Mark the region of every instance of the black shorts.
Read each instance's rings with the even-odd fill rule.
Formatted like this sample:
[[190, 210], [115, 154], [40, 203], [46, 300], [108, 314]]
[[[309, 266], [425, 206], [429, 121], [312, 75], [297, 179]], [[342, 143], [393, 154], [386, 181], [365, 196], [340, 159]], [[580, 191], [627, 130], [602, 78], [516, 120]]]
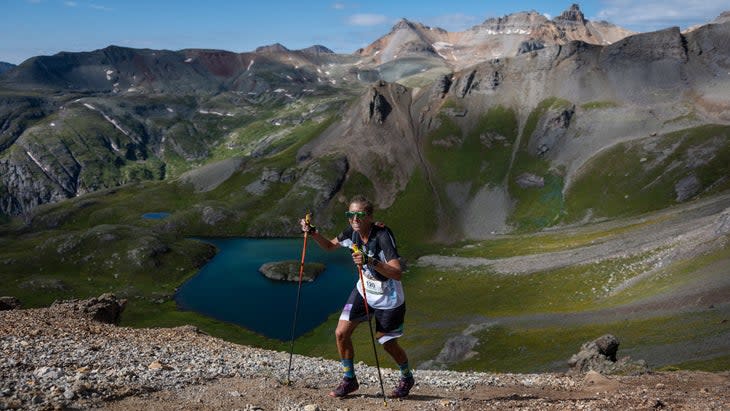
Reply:
[[[391, 309], [378, 309], [368, 306], [369, 314], [375, 316], [376, 330], [378, 342], [382, 344], [392, 339], [401, 337], [403, 334], [406, 306], [405, 302], [398, 307]], [[368, 320], [364, 300], [357, 289], [353, 289], [344, 307], [339, 319], [342, 320], [356, 322], [363, 322]]]

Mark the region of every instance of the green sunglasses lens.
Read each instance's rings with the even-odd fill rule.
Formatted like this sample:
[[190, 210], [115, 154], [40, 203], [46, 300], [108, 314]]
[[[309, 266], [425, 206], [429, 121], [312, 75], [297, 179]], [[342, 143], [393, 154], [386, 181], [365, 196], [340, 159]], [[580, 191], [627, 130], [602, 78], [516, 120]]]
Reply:
[[345, 214], [348, 219], [351, 219], [356, 217], [359, 219], [365, 218], [364, 217], [368, 214], [365, 212], [357, 211], [359, 212], [346, 211]]

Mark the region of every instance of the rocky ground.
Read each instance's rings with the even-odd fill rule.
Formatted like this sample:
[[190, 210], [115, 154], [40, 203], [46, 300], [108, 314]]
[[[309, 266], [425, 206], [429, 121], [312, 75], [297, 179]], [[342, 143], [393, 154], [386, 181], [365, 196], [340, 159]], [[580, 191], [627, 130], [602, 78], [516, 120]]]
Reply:
[[[340, 370], [337, 361], [294, 356], [290, 385], [286, 385], [289, 353], [263, 350], [234, 344], [202, 334], [193, 326], [168, 329], [131, 329], [100, 322], [113, 319], [118, 313], [115, 309], [89, 312], [90, 303], [71, 302], [40, 309], [0, 311], [0, 409], [81, 409], [96, 408], [116, 410], [205, 410], [209, 409], [252, 410], [356, 410], [384, 408], [376, 369], [360, 363], [356, 367], [361, 384], [360, 390], [345, 399], [332, 399], [326, 394], [338, 382]], [[730, 409], [730, 373], [681, 372], [644, 374], [635, 376], [604, 376], [595, 372], [584, 374], [502, 374], [415, 370], [417, 383], [407, 400], [387, 400], [387, 409], [398, 410], [569, 409], [658, 409], [717, 410]], [[397, 373], [391, 369], [383, 369], [386, 393], [397, 380]]]

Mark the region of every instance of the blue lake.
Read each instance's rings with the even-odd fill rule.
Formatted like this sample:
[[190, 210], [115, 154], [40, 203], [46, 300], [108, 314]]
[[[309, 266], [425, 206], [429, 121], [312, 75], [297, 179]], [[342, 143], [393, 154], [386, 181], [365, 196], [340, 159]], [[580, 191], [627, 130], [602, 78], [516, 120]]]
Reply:
[[142, 215], [142, 218], [147, 219], [163, 219], [171, 215], [170, 214], [169, 212], [149, 212], [151, 213], [146, 213]]
[[[219, 253], [201, 269], [199, 273], [182, 285], [174, 297], [180, 309], [191, 310], [224, 321], [234, 323], [271, 338], [288, 341], [291, 336], [298, 282], [274, 281], [263, 276], [258, 270], [263, 263], [287, 260], [300, 261], [303, 239], [254, 239], [237, 238], [233, 239], [203, 239], [219, 248]], [[318, 262], [326, 264], [326, 270], [313, 282], [303, 282], [302, 286], [295, 337], [300, 336], [321, 324], [333, 313], [340, 311], [357, 279], [356, 269], [348, 252], [344, 248], [327, 253], [312, 241], [307, 242], [306, 262]]]

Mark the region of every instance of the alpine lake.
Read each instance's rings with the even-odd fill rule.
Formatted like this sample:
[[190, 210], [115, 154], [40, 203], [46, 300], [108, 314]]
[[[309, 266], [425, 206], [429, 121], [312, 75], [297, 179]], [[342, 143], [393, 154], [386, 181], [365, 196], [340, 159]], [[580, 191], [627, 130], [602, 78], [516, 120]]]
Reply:
[[[263, 264], [288, 260], [300, 262], [303, 243], [301, 238], [264, 239], [254, 238], [197, 238], [216, 246], [219, 251], [196, 275], [180, 286], [175, 297], [179, 309], [193, 311], [220, 320], [236, 324], [268, 337], [286, 341], [291, 338], [298, 290], [298, 281], [278, 281], [267, 278], [258, 270]], [[307, 241], [305, 263], [316, 262], [325, 264], [325, 270], [312, 282], [302, 281], [294, 338], [298, 337], [319, 326], [332, 314], [341, 310], [350, 292], [357, 280], [357, 271], [347, 250], [340, 249], [329, 252], [323, 250], [313, 241]]]

